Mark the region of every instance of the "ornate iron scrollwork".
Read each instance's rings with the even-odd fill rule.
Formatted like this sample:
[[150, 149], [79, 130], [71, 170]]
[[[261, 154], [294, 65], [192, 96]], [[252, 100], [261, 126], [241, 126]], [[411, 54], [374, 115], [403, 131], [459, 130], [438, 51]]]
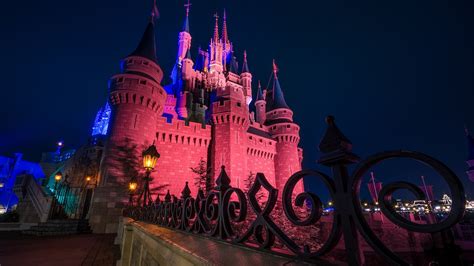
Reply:
[[[394, 158], [407, 158], [426, 164], [440, 174], [448, 184], [453, 201], [450, 213], [446, 219], [434, 224], [418, 224], [405, 219], [392, 208], [390, 201], [394, 192], [400, 189], [405, 189], [411, 192], [419, 199], [425, 199], [423, 191], [413, 184], [406, 182], [396, 182], [385, 185], [378, 195], [381, 212], [394, 224], [413, 232], [434, 233], [449, 229], [463, 217], [465, 197], [463, 187], [458, 177], [443, 163], [425, 154], [411, 151], [389, 151], [376, 154], [359, 163], [353, 173], [349, 174], [347, 165], [358, 162], [359, 158], [351, 152], [353, 143], [336, 127], [333, 116], [327, 118], [328, 127], [319, 147], [322, 153], [319, 163], [332, 168], [333, 177], [331, 177], [319, 171], [311, 170], [303, 170], [292, 175], [285, 184], [281, 197], [281, 203], [286, 219], [296, 227], [314, 226], [322, 218], [322, 203], [320, 198], [312, 192], [304, 192], [294, 195], [295, 186], [304, 178], [319, 178], [324, 184], [333, 200], [334, 208], [332, 226], [328, 237], [318, 250], [312, 251], [307, 244], [299, 245], [275, 223], [271, 216], [278, 202], [278, 190], [271, 185], [262, 173], [257, 173], [256, 178], [247, 195], [240, 189], [231, 186], [229, 177], [223, 166], [216, 182], [216, 186], [206, 197], [200, 189], [195, 198], [191, 197], [187, 182], [179, 199], [167, 193], [164, 201], [157, 200], [151, 207], [131, 206], [124, 210], [123, 214], [132, 218], [183, 231], [202, 235], [254, 248], [256, 243], [259, 249], [279, 253], [273, 249], [277, 239], [297, 258], [305, 260], [317, 259], [333, 250], [343, 235], [347, 262], [351, 265], [362, 265], [361, 252], [358, 237], [358, 232], [374, 250], [392, 264], [406, 265], [408, 264], [386, 247], [370, 228], [363, 215], [359, 196], [362, 177], [374, 166], [386, 160]], [[308, 208], [306, 217], [299, 217], [295, 211], [295, 207], [302, 207], [306, 204]], [[256, 195], [263, 189], [268, 192], [263, 208]], [[236, 231], [234, 225], [247, 221], [248, 227]], [[248, 202], [255, 215], [249, 222]]]

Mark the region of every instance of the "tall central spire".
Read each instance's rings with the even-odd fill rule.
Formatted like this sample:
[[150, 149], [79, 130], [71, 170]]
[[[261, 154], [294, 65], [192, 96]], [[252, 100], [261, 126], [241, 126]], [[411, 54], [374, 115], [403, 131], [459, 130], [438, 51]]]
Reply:
[[224, 8], [223, 17], [223, 25], [222, 36], [222, 40], [224, 44], [228, 44], [229, 42], [228, 34], [227, 30], [226, 15], [226, 11]]
[[214, 14], [215, 20], [214, 36], [213, 37], [214, 43], [217, 43], [219, 40], [219, 35], [218, 30], [219, 32], [218, 25], [218, 19], [219, 17], [217, 13]]

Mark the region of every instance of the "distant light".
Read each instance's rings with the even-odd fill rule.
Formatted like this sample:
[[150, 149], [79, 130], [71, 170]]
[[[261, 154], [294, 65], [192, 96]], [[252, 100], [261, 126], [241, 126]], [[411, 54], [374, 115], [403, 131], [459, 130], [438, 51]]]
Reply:
[[442, 208], [439, 206], [435, 206], [436, 211], [437, 210], [440, 210]]
[[0, 188], [3, 188], [4, 187], [4, 183], [2, 182], [0, 182]]
[[63, 142], [61, 141], [60, 141], [56, 144], [61, 147], [62, 145], [63, 147]]

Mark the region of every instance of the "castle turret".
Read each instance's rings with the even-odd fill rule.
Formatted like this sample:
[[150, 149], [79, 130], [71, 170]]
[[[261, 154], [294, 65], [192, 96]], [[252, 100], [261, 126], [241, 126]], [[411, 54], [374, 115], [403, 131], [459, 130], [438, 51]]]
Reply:
[[467, 163], [469, 167], [467, 171], [466, 172], [470, 181], [473, 182], [474, 182], [474, 138], [470, 135], [468, 129], [467, 131], [467, 127], [465, 130], [467, 139], [468, 147], [468, 156], [466, 162]]
[[[275, 178], [276, 188], [283, 192], [283, 187], [290, 176], [301, 169], [300, 156], [298, 148], [298, 144], [300, 139], [299, 134], [300, 127], [293, 122], [293, 112], [286, 103], [277, 75], [277, 68], [275, 62], [273, 62], [273, 86], [272, 90], [268, 92], [266, 99], [266, 116], [265, 123], [268, 127], [273, 139], [277, 141], [276, 147], [275, 164]], [[303, 186], [301, 185], [294, 191], [299, 192], [303, 191]]]
[[192, 85], [194, 76], [195, 76], [194, 66], [194, 62], [192, 61], [191, 54], [190, 50], [188, 50], [186, 54], [186, 56], [182, 61], [182, 65], [183, 79], [187, 81], [189, 85]]
[[191, 4], [188, 2], [189, 3], [185, 4], [186, 10], [186, 16], [184, 22], [183, 27], [180, 33], [179, 32], [178, 44], [178, 48], [177, 61], [179, 65], [183, 59], [186, 58], [186, 54], [189, 50], [191, 47], [191, 42], [192, 38], [189, 29], [189, 12]]
[[266, 112], [265, 107], [266, 109], [266, 103], [262, 90], [260, 83], [260, 80], [258, 83], [258, 87], [256, 99], [255, 103], [256, 113], [256, 122], [261, 123], [259, 124], [264, 124], [266, 119]]
[[122, 170], [125, 166], [122, 158], [140, 158], [142, 146], [149, 145], [155, 140], [157, 121], [162, 115], [167, 94], [161, 84], [163, 73], [161, 67], [157, 64], [155, 43], [154, 18], [157, 14], [156, 6], [154, 6], [151, 18], [136, 49], [121, 62], [121, 72], [110, 78], [109, 83], [109, 100], [111, 107], [111, 113], [108, 138], [104, 153], [104, 160], [101, 164], [100, 176], [98, 186], [94, 192], [89, 221], [95, 233], [115, 233], [118, 225], [117, 217], [128, 200], [125, 184], [131, 179], [130, 173]]
[[[162, 114], [166, 98], [166, 93], [161, 84], [163, 73], [159, 65], [157, 64], [155, 42], [154, 22], [150, 21], [137, 48], [127, 57], [121, 63], [121, 73], [113, 76], [109, 82], [109, 88], [110, 92], [109, 99], [112, 107], [110, 128], [111, 126], [111, 134], [109, 137], [109, 144], [106, 151], [114, 153], [112, 150], [124, 144], [126, 139], [138, 145], [150, 144], [154, 138], [154, 134], [153, 130], [157, 120]], [[109, 173], [104, 175], [105, 179], [101, 182], [114, 182], [117, 180], [124, 181], [126, 177], [121, 177], [115, 174]], [[115, 176], [110, 180], [106, 179], [109, 174]]]
[[249, 112], [248, 108], [245, 104], [241, 86], [232, 82], [228, 82], [226, 87], [217, 90], [217, 100], [212, 105], [212, 122], [213, 126], [212, 147], [213, 163], [212, 168], [214, 177], [218, 175], [220, 167], [225, 165], [227, 173], [233, 178], [232, 184], [239, 186], [244, 184], [244, 179], [248, 174], [246, 167], [247, 162], [245, 159], [247, 154], [246, 147], [246, 143], [247, 131], [249, 127]]
[[246, 100], [246, 104], [248, 105], [251, 103], [252, 99], [252, 90], [251, 86], [252, 80], [252, 75], [249, 70], [247, 59], [247, 54], [245, 50], [244, 53], [244, 57], [243, 61], [241, 77], [243, 89], [244, 89]]

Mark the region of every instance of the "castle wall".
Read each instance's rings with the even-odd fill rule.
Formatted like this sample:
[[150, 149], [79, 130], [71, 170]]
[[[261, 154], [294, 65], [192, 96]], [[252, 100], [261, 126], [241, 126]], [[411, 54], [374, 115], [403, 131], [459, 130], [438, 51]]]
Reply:
[[247, 171], [248, 173], [252, 172], [255, 176], [259, 172], [263, 173], [272, 186], [276, 187], [275, 178], [275, 166], [274, 161], [276, 153], [276, 141], [256, 135], [247, 132], [247, 164], [248, 168]]
[[158, 186], [166, 185], [167, 187], [157, 193], [161, 194], [165, 194], [167, 189], [173, 194], [179, 197], [184, 187], [185, 182], [189, 182], [189, 188], [191, 189], [192, 195], [196, 195], [198, 188], [194, 185], [196, 175], [192, 172], [190, 168], [198, 167], [201, 158], [208, 162], [208, 154], [211, 137], [211, 130], [210, 125], [202, 128], [202, 124], [191, 122], [187, 126], [185, 121], [174, 119], [168, 124], [165, 117], [158, 119], [155, 144], [160, 155], [155, 170], [151, 175], [153, 179], [151, 186], [152, 189]]
[[[237, 98], [238, 92], [233, 90], [235, 88], [227, 87], [221, 91], [227, 93], [234, 93], [237, 95], [233, 98], [213, 103], [213, 128], [214, 126], [212, 151], [213, 153], [213, 168], [214, 176], [218, 176], [221, 166], [226, 166], [226, 171], [230, 178], [233, 186], [239, 186], [244, 183], [248, 176], [247, 163], [247, 131], [249, 124], [249, 116], [247, 107], [241, 96]], [[240, 101], [236, 99], [240, 98]]]

